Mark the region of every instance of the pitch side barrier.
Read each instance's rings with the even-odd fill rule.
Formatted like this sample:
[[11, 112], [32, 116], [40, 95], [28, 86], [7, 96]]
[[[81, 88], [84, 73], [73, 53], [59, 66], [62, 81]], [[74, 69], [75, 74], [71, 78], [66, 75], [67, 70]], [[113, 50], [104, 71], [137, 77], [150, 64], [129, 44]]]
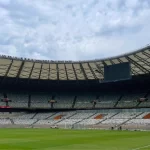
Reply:
[[145, 108], [144, 106], [143, 108], [141, 107], [139, 108], [106, 108], [98, 109], [100, 108], [96, 109], [36, 109], [20, 108], [6, 108], [0, 109], [0, 112], [11, 112], [9, 113], [14, 112], [35, 112], [35, 113], [39, 112], [43, 113], [41, 112], [67, 112], [71, 111], [82, 112], [90, 112], [101, 113], [116, 112], [135, 112], [139, 111], [146, 112], [150, 111], [150, 107]]

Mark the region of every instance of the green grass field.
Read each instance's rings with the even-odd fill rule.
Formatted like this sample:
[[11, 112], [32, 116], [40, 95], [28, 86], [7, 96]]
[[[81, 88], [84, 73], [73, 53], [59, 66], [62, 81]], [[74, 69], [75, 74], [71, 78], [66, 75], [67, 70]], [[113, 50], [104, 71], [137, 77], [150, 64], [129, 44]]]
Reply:
[[130, 131], [113, 131], [91, 130], [71, 130], [51, 129], [0, 129], [0, 149], [5, 150], [9, 150], [7, 149], [14, 150], [150, 150], [150, 132]]

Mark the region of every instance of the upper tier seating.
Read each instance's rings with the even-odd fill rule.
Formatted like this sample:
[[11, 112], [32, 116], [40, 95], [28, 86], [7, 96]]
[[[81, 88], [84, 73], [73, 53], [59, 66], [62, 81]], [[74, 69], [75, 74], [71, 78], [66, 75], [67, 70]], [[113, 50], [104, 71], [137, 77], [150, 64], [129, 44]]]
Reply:
[[71, 108], [72, 106], [73, 101], [74, 99], [74, 95], [62, 94], [55, 94], [54, 99], [51, 93], [51, 95], [49, 94], [45, 94], [41, 93], [43, 94], [33, 94], [31, 100], [31, 107], [36, 108], [51, 108], [51, 104], [47, 102], [51, 100], [56, 100], [56, 103], [53, 104], [53, 107], [56, 108]]
[[3, 96], [4, 97], [2, 93], [0, 91], [0, 106], [5, 106], [6, 104], [6, 103], [1, 101], [2, 98], [3, 100]]
[[88, 94], [90, 93], [86, 94], [88, 93], [83, 93], [85, 94], [80, 95], [82, 94], [78, 94], [77, 96], [76, 105], [75, 103], [75, 108], [92, 108], [93, 104], [91, 102], [96, 99], [96, 95], [95, 95], [92, 93]]
[[49, 94], [45, 94], [41, 93], [43, 94], [33, 94], [31, 97], [31, 107], [34, 108], [49, 108], [52, 106], [47, 102], [52, 99], [52, 96]]
[[116, 103], [120, 96], [121, 95], [111, 93], [107, 93], [109, 94], [103, 95], [100, 96], [96, 105], [96, 108], [100, 108], [107, 107], [105, 108], [114, 107], [115, 103]]
[[141, 102], [138, 107], [150, 107], [150, 99], [144, 102]]
[[139, 106], [140, 107], [150, 107], [150, 93], [147, 97], [148, 100], [140, 103]]
[[[9, 102], [9, 106], [15, 108], [21, 108], [28, 107], [28, 95], [25, 93], [8, 93], [7, 95], [10, 100], [12, 100], [12, 102]], [[6, 105], [5, 103], [4, 106]]]
[[[107, 108], [114, 107], [114, 106], [118, 108], [123, 107], [149, 107], [150, 105], [150, 94], [148, 97], [148, 101], [139, 103], [139, 102], [136, 101], [140, 99], [138, 98], [142, 98], [147, 94], [143, 92], [131, 93], [127, 93], [123, 95], [119, 93], [104, 93], [104, 94], [95, 92], [91, 93], [82, 93], [84, 94], [78, 93], [52, 93], [35, 93], [31, 94], [31, 98], [29, 102], [30, 95], [26, 93], [7, 93], [8, 99], [12, 100], [12, 102], [9, 102], [9, 106], [11, 107], [18, 108], [25, 108], [29, 107], [34, 108], [51, 108], [51, 104], [48, 101], [53, 99], [57, 101], [57, 103], [54, 103], [53, 107], [56, 108], [72, 108], [74, 105], [74, 108], [90, 108], [94, 107], [93, 104], [93, 100], [97, 101], [96, 102], [95, 108]], [[0, 106], [6, 106], [6, 103], [1, 101], [0, 102]], [[3, 96], [2, 92], [0, 94], [2, 100], [4, 96]], [[118, 100], [121, 98], [121, 99], [119, 102]], [[75, 98], [76, 96], [76, 100]]]
[[59, 95], [55, 97], [55, 100], [58, 102], [54, 104], [54, 108], [72, 108], [73, 101], [75, 96], [70, 94], [66, 94], [66, 95], [61, 93], [60, 95], [59, 93]]
[[124, 94], [124, 95], [121, 100], [121, 102], [120, 100], [117, 106], [118, 107], [136, 107], [137, 103], [138, 104], [137, 100], [138, 102], [139, 98], [143, 98], [144, 97], [146, 93], [128, 93]]

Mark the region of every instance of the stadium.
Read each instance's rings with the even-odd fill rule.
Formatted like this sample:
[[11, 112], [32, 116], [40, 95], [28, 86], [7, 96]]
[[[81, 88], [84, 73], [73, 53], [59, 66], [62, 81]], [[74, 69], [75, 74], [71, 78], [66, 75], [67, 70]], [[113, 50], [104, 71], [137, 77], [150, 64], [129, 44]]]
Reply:
[[0, 150], [150, 150], [150, 39], [150, 18], [150, 0], [47, 0], [0, 0]]
[[[132, 133], [126, 130], [136, 131], [133, 136], [133, 139], [140, 141], [139, 146], [133, 142], [130, 143], [130, 139], [126, 139], [130, 144], [126, 146], [123, 145], [126, 149], [139, 147], [139, 149], [148, 149], [150, 148], [148, 144], [149, 138], [148, 139], [149, 132], [138, 132], [143, 131], [150, 130], [150, 57], [150, 46], [145, 47], [133, 52], [114, 57], [99, 60], [79, 61], [53, 61], [26, 59], [2, 55], [0, 57], [0, 93], [1, 97], [0, 108], [0, 128], [12, 128], [7, 130], [1, 130], [2, 133], [1, 138], [9, 136], [9, 133], [13, 132], [13, 138], [18, 137], [17, 133], [23, 134], [21, 136], [29, 135], [34, 132], [32, 139], [36, 139], [36, 132], [42, 136], [47, 137], [47, 134], [51, 134], [58, 138], [57, 134], [63, 134], [61, 138], [62, 142], [51, 143], [52, 147], [58, 146], [63, 146], [68, 143], [67, 135], [70, 138], [76, 134], [76, 138], [69, 142], [72, 143], [76, 142], [80, 145], [73, 147], [63, 147], [70, 149], [86, 149], [87, 147], [91, 149], [99, 149], [100, 145], [102, 149], [124, 149], [117, 144], [119, 143], [112, 143], [118, 145], [114, 148], [110, 145], [106, 147], [105, 138], [112, 136], [115, 141], [116, 135], [121, 136], [128, 136]], [[80, 143], [80, 138], [86, 142], [92, 141], [89, 137], [92, 136], [94, 141], [101, 139], [103, 143], [94, 147], [91, 145]], [[11, 146], [15, 149], [23, 149], [24, 147], [34, 149], [33, 145], [20, 144]], [[103, 135], [105, 139], [98, 137], [97, 130], [101, 130], [99, 134]], [[4, 148], [10, 148], [5, 142], [2, 144]], [[45, 128], [58, 128], [53, 130], [43, 129]], [[18, 128], [33, 128], [27, 130]], [[124, 138], [119, 141], [123, 143]], [[62, 141], [64, 137], [66, 140]], [[123, 129], [122, 133], [119, 132]], [[64, 131], [63, 129], [69, 129]], [[60, 147], [58, 149], [64, 149]], [[43, 150], [43, 145], [41, 147]]]

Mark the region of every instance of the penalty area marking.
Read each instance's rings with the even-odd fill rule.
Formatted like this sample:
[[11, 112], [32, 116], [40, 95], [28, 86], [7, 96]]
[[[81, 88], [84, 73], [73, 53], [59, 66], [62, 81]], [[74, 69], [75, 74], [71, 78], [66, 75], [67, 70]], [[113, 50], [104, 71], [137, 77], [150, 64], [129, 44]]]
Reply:
[[143, 149], [149, 147], [150, 147], [150, 145], [146, 145], [148, 146], [139, 147], [131, 150], [138, 150]]

